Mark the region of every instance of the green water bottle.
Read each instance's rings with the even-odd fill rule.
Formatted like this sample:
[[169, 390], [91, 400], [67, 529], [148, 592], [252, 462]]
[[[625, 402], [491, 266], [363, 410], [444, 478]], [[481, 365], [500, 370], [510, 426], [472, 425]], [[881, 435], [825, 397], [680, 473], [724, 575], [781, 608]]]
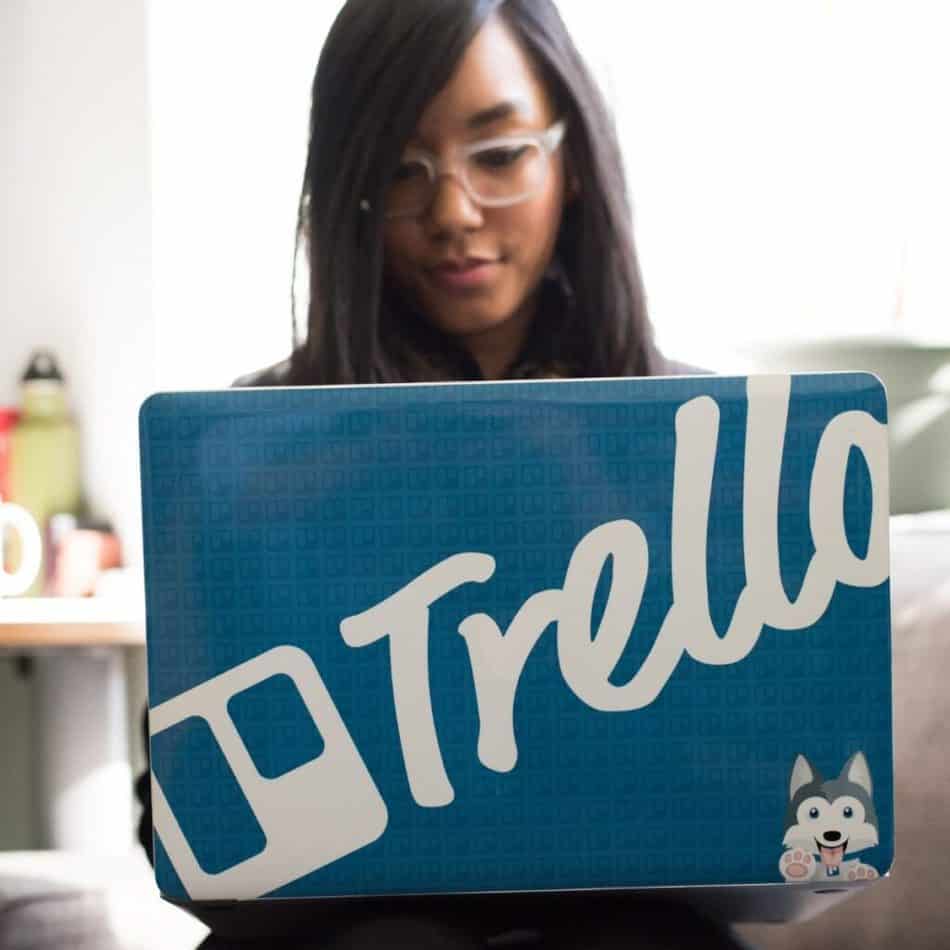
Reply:
[[[11, 499], [31, 513], [45, 539], [47, 535], [49, 519], [57, 513], [78, 513], [81, 499], [80, 457], [78, 429], [69, 409], [64, 379], [52, 354], [44, 349], [33, 354], [21, 381], [21, 414], [10, 440], [9, 488]], [[37, 580], [26, 594], [35, 596], [42, 593], [49, 563], [48, 550], [44, 550], [44, 565]], [[15, 567], [18, 554], [14, 551], [12, 559]]]

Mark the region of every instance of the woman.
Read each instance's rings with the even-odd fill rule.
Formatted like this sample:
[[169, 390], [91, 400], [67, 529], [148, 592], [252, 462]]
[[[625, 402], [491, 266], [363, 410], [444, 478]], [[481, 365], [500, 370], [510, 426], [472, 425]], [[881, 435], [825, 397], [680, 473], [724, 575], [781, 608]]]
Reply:
[[[310, 268], [306, 336], [280, 365], [237, 381], [239, 385], [367, 384], [406, 381], [649, 375], [684, 371], [661, 357], [653, 344], [634, 247], [619, 147], [603, 100], [550, 0], [349, 0], [331, 27], [314, 79], [308, 155], [299, 210], [298, 238]], [[549, 946], [636, 946], [733, 945], [684, 907], [588, 903], [533, 905], [521, 920], [526, 937]], [[491, 919], [480, 920], [479, 936], [446, 905], [440, 918], [346, 921], [334, 936], [316, 935], [312, 946], [438, 946], [480, 946], [493, 929]], [[146, 848], [152, 822], [147, 810], [141, 827]], [[147, 799], [148, 784], [143, 775], [139, 793]]]
[[647, 317], [619, 148], [604, 101], [550, 0], [402, 0], [350, 0], [331, 29], [314, 78], [309, 147], [299, 212], [299, 235], [311, 276], [306, 339], [286, 363], [241, 383], [321, 384], [488, 378], [551, 374], [592, 377], [659, 374], [675, 370], [656, 351]]

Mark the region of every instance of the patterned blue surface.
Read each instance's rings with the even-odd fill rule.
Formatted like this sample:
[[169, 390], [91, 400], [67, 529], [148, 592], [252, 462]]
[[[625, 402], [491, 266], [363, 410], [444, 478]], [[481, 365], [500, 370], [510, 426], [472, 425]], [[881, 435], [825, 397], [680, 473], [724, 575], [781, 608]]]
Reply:
[[260, 852], [266, 844], [264, 833], [205, 721], [199, 717], [190, 717], [177, 725], [162, 731], [153, 738], [151, 750], [157, 774], [168, 798], [173, 802], [185, 835], [198, 848], [202, 867], [209, 873], [218, 873]]
[[[675, 411], [694, 396], [712, 395], [722, 413], [708, 533], [709, 597], [713, 623], [723, 635], [744, 582], [742, 498], [747, 406], [745, 378], [685, 378], [210, 392], [152, 396], [141, 413], [150, 703], [153, 707], [281, 643], [301, 647], [313, 658], [389, 810], [388, 828], [376, 842], [280, 889], [276, 896], [776, 882], [790, 769], [801, 752], [827, 775], [836, 775], [850, 753], [864, 750], [874, 778], [881, 844], [860, 857], [883, 873], [891, 865], [893, 836], [889, 584], [865, 590], [839, 584], [824, 616], [807, 631], [765, 631], [750, 656], [733, 666], [707, 666], [684, 657], [656, 701], [637, 712], [605, 713], [590, 709], [571, 692], [559, 671], [553, 628], [543, 635], [524, 668], [514, 708], [519, 764], [505, 775], [484, 768], [476, 754], [478, 723], [471, 669], [458, 624], [471, 612], [487, 612], [504, 629], [527, 596], [560, 585], [574, 546], [592, 527], [622, 517], [639, 523], [649, 543], [650, 571], [633, 634], [610, 682], [625, 683], [642, 663], [671, 604], [670, 552]], [[444, 808], [421, 808], [411, 797], [396, 728], [387, 641], [351, 649], [340, 636], [340, 620], [372, 606], [442, 559], [462, 551], [483, 551], [497, 559], [493, 578], [452, 591], [431, 609], [429, 652], [432, 700], [439, 743], [456, 799]], [[208, 730], [191, 721], [154, 738], [153, 768], [204, 870], [214, 872], [263, 848], [259, 827], [234, 800], [235, 786]], [[794, 599], [814, 549], [808, 523], [809, 482], [819, 437], [838, 413], [859, 409], [886, 423], [884, 391], [872, 376], [794, 376], [783, 462], [779, 519], [782, 580]], [[273, 779], [318, 753], [322, 743], [288, 679], [235, 706], [231, 713], [261, 773]], [[872, 497], [867, 467], [854, 450], [849, 464], [844, 513], [849, 542], [859, 557], [866, 547]], [[187, 896], [163, 849], [157, 849], [160, 890], [173, 898]]]

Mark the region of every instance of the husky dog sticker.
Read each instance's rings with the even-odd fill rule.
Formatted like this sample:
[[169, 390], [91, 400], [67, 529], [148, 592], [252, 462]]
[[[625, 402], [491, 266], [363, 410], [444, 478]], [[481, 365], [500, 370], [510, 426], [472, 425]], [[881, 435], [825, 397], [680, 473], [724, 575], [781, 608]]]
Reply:
[[834, 880], [845, 881], [873, 880], [878, 877], [877, 871], [859, 860], [845, 860], [845, 856], [878, 845], [878, 820], [873, 801], [873, 787], [868, 761], [861, 750], [849, 758], [836, 779], [825, 780], [804, 755], [798, 754], [792, 769], [789, 790], [789, 802], [785, 817], [783, 845], [786, 849], [779, 862], [779, 870], [786, 881]]

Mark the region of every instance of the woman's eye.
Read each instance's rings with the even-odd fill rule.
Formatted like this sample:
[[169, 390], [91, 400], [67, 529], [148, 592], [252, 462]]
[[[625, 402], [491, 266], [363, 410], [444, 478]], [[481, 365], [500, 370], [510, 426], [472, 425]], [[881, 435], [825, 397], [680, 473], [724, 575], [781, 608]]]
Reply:
[[853, 818], [853, 810], [850, 806], [846, 806], [843, 811], [844, 818]]
[[519, 146], [503, 147], [499, 146], [476, 153], [475, 158], [479, 165], [484, 168], [503, 168], [513, 164], [528, 151], [530, 146]]
[[819, 809], [816, 807], [812, 807], [809, 812], [809, 817], [812, 819], [817, 819], [819, 815]]

